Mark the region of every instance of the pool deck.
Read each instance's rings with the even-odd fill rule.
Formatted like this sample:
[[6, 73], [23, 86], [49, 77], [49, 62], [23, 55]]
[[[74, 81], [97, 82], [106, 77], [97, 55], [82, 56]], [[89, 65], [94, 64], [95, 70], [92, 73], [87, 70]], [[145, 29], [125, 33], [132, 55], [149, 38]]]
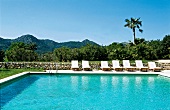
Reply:
[[8, 81], [19, 77], [27, 74], [94, 74], [92, 75], [96, 74], [100, 74], [107, 75], [105, 74], [116, 75], [158, 75], [170, 78], [170, 70], [166, 70], [159, 72], [150, 72], [152, 71], [147, 72], [143, 72], [139, 71], [131, 72], [124, 71], [120, 72], [114, 71], [104, 71], [100, 70], [86, 71], [81, 71], [65, 70], [46, 70], [46, 72], [24, 72], [14, 75], [10, 76], [6, 78], [4, 78], [0, 80], [0, 84], [1, 84]]
[[8, 81], [16, 78], [22, 76], [26, 74], [28, 74], [28, 72], [24, 72], [14, 75], [1, 79], [0, 80], [0, 84]]
[[170, 70], [165, 70], [158, 75], [166, 77], [170, 78]]
[[123, 71], [117, 72], [119, 71], [104, 71], [100, 70], [86, 71], [80, 71], [66, 70], [46, 70], [47, 73], [62, 74], [114, 74], [112, 75], [117, 74], [153, 74], [158, 75], [162, 72], [145, 72], [137, 71], [133, 72]]

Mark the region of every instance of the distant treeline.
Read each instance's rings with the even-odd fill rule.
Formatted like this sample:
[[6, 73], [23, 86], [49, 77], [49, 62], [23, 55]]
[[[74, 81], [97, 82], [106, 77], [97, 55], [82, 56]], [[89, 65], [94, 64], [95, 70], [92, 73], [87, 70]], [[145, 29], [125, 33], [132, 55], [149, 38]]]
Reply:
[[65, 47], [74, 48], [79, 48], [88, 44], [98, 45], [98, 44], [94, 42], [87, 39], [83, 40], [82, 42], [78, 41], [74, 41], [62, 42], [63, 43], [56, 42], [52, 40], [46, 39], [39, 39], [32, 35], [28, 34], [24, 35], [23, 35], [15, 39], [4, 39], [0, 37], [0, 50], [7, 50], [12, 43], [21, 42], [28, 44], [29, 44], [33, 43], [37, 45], [36, 51], [39, 55], [40, 54], [48, 52], [54, 51], [55, 48]]
[[156, 40], [146, 41], [146, 40], [142, 38], [142, 39], [139, 38], [135, 39], [135, 45], [131, 42], [127, 43], [128, 44], [122, 43], [113, 43], [107, 46], [101, 46], [89, 44], [80, 48], [70, 48], [66, 47], [56, 48], [54, 51], [41, 54], [36, 53], [37, 45], [33, 44], [26, 44], [22, 42], [12, 43], [10, 47], [5, 51], [4, 50], [0, 50], [0, 61], [56, 61], [65, 61], [63, 62], [74, 60], [88, 60], [92, 61], [111, 60], [116, 60], [114, 59], [122, 60], [126, 59], [133, 60], [139, 59], [144, 60], [149, 60], [166, 59], [170, 59], [170, 35], [166, 35], [163, 39], [164, 40]]

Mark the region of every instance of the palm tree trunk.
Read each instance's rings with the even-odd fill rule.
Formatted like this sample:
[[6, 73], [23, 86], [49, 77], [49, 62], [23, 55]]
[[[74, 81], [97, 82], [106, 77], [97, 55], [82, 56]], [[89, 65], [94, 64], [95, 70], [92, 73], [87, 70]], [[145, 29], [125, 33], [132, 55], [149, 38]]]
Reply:
[[135, 32], [135, 28], [133, 28], [133, 38], [134, 36], [133, 40], [133, 44], [135, 44], [135, 38], [136, 40]]

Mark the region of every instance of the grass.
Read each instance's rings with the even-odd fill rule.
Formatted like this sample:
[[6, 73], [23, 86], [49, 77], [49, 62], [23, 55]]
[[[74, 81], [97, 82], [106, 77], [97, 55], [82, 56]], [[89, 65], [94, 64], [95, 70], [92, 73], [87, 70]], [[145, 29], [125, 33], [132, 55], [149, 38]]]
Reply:
[[4, 69], [0, 68], [0, 79], [2, 79], [16, 74], [27, 71], [44, 71], [41, 69]]

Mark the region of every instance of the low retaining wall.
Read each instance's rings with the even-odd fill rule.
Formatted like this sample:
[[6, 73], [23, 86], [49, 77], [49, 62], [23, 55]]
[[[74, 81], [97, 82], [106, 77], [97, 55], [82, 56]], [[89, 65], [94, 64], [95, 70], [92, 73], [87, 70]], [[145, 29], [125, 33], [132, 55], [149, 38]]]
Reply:
[[[40, 68], [46, 70], [70, 70], [71, 68], [71, 63], [69, 62], [59, 63], [61, 62], [0, 62], [0, 68], [16, 69], [25, 68]], [[100, 63], [90, 63], [91, 68], [94, 69], [99, 70], [100, 68]], [[163, 69], [164, 70], [170, 70], [170, 64], [159, 64], [159, 67], [160, 65]], [[80, 64], [79, 62], [79, 67], [82, 68], [81, 62]], [[135, 66], [135, 64], [130, 64], [133, 66]], [[113, 67], [111, 66], [113, 65], [109, 64], [110, 67]], [[147, 66], [147, 64], [143, 64], [146, 66]]]
[[162, 70], [170, 70], [170, 63], [159, 63], [158, 66], [160, 66], [164, 69]]
[[[47, 70], [70, 70], [71, 68], [71, 62], [58, 63], [56, 62], [0, 62], [0, 68], [16, 69], [27, 68], [33, 68], [31, 69], [35, 68]], [[96, 64], [90, 64], [91, 68], [94, 69], [98, 69], [100, 68], [100, 64], [98, 63], [94, 63]], [[79, 67], [82, 68], [82, 66], [83, 65], [79, 64]]]

